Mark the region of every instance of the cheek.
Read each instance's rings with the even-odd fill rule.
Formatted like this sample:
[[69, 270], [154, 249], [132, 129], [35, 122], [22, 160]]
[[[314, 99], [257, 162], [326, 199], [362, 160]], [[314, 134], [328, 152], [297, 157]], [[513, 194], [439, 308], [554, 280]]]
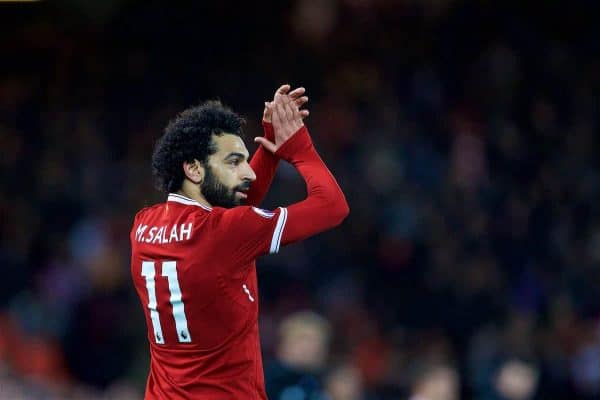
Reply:
[[230, 187], [237, 185], [238, 181], [238, 172], [236, 168], [231, 168], [230, 166], [225, 172], [223, 178], [223, 183]]
[[237, 172], [235, 169], [229, 168], [222, 174], [221, 180], [222, 184], [231, 189], [239, 183], [237, 177]]
[[235, 180], [235, 170], [229, 166], [220, 164], [216, 165], [211, 165], [211, 169], [217, 181], [224, 185], [228, 187], [232, 187]]

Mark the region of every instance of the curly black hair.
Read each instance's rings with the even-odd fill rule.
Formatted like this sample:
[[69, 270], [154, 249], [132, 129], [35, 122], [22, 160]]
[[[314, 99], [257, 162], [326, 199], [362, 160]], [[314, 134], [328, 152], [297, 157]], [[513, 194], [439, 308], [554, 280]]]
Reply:
[[169, 193], [180, 189], [184, 179], [183, 162], [192, 162], [195, 158], [204, 164], [210, 155], [217, 151], [211, 135], [221, 136], [225, 133], [241, 135], [244, 119], [217, 100], [209, 100], [200, 105], [189, 108], [177, 115], [166, 127], [163, 135], [156, 143], [152, 157], [152, 171], [157, 189]]

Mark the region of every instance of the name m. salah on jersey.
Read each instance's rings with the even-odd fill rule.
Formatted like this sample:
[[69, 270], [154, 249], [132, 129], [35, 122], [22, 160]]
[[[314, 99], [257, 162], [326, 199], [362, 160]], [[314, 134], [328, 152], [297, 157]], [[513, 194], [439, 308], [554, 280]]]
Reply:
[[168, 244], [174, 242], [182, 242], [180, 241], [190, 240], [193, 227], [192, 222], [185, 224], [175, 224], [171, 226], [167, 225], [158, 227], [139, 224], [135, 229], [135, 240], [140, 243], [159, 244]]

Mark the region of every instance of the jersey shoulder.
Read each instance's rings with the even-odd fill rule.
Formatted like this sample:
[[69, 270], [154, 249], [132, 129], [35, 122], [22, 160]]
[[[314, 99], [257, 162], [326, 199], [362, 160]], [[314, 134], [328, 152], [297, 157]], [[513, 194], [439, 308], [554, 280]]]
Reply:
[[145, 207], [139, 210], [135, 215], [133, 219], [132, 224], [130, 235], [131, 239], [133, 237], [133, 233], [138, 225], [145, 219], [150, 215], [151, 215], [159, 209], [164, 203], [158, 203], [153, 205]]
[[209, 225], [210, 221], [209, 216], [210, 212], [202, 208], [188, 205], [183, 205], [173, 202], [164, 202], [140, 210], [135, 216], [130, 233], [130, 239], [133, 244], [153, 247], [158, 246], [160, 247], [174, 245], [194, 245], [198, 242], [197, 238], [204, 237], [210, 237], [213, 235], [205, 235], [206, 229]]
[[252, 206], [246, 206], [244, 205], [231, 208], [214, 207], [210, 213], [209, 218], [213, 229], [227, 229], [232, 225], [245, 224], [261, 224], [274, 218], [277, 214], [277, 210], [274, 211], [262, 209]]
[[134, 221], [152, 212], [157, 210], [165, 205], [165, 203], [158, 203], [153, 205], [145, 207], [141, 209], [136, 213], [134, 217]]
[[276, 215], [277, 215], [278, 210], [282, 208], [280, 206], [273, 210], [264, 209], [253, 206], [246, 205], [242, 205], [231, 208], [214, 207], [211, 213], [213, 217], [217, 220], [224, 218], [240, 218], [246, 216], [255, 216], [257, 215], [265, 219], [272, 219]]

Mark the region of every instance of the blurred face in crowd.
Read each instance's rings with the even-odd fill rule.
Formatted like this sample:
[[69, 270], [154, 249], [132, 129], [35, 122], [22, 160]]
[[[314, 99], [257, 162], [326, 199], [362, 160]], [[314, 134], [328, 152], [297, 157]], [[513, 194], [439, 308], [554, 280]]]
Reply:
[[204, 166], [204, 178], [202, 181], [200, 189], [202, 194], [211, 205], [228, 208], [234, 207], [244, 203], [249, 189], [252, 182], [256, 179], [256, 175], [248, 163], [249, 153], [243, 141], [239, 136], [230, 134], [224, 134], [220, 136], [213, 135], [213, 143], [217, 150], [216, 153], [209, 156]]
[[363, 389], [361, 376], [357, 368], [350, 365], [344, 365], [337, 368], [328, 376], [326, 384], [326, 390], [331, 400], [360, 400], [363, 396]]
[[511, 400], [527, 400], [532, 398], [535, 393], [538, 382], [538, 373], [537, 369], [530, 365], [520, 361], [514, 360], [505, 363], [498, 372], [495, 381], [495, 388], [502, 397]]
[[317, 318], [300, 316], [296, 317], [292, 316], [291, 318], [283, 322], [281, 330], [281, 338], [278, 350], [279, 358], [286, 364], [292, 367], [308, 371], [318, 370], [324, 366], [328, 352], [328, 347], [329, 337], [328, 328]]
[[416, 394], [416, 398], [427, 400], [457, 400], [459, 393], [459, 379], [455, 370], [449, 367], [437, 367], [429, 373], [417, 383]]

